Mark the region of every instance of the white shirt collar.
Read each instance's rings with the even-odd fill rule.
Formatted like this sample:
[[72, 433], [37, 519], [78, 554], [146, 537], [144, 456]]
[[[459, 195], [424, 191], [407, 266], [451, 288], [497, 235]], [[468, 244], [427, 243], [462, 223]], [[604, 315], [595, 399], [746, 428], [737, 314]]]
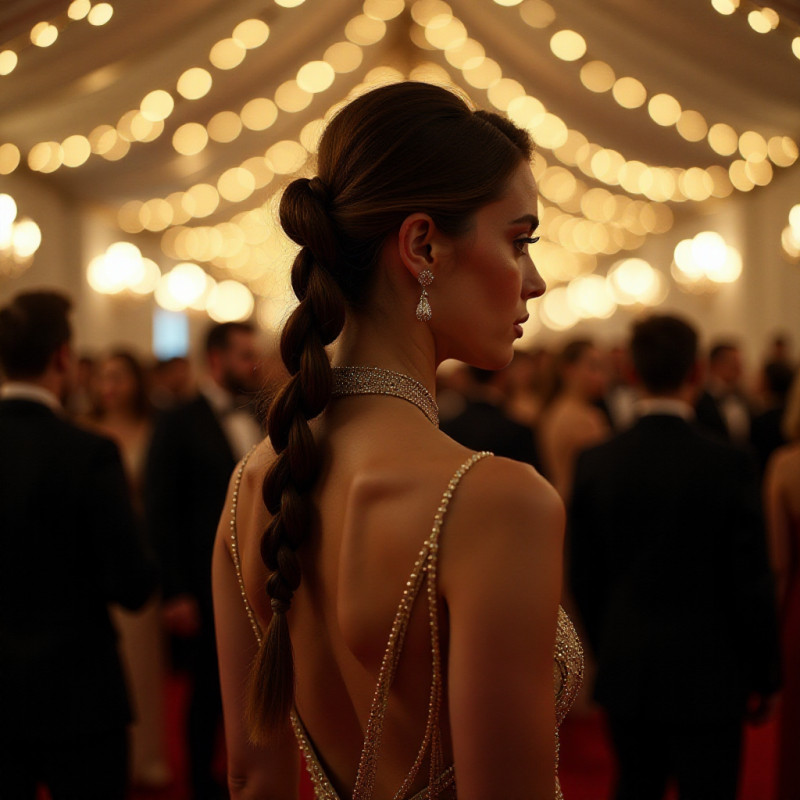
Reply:
[[234, 398], [229, 392], [212, 380], [208, 379], [201, 382], [199, 388], [201, 393], [209, 403], [216, 414], [224, 414], [229, 412], [233, 409]]
[[695, 416], [694, 411], [690, 405], [684, 401], [673, 398], [656, 398], [645, 398], [638, 401], [636, 405], [636, 410], [639, 417], [654, 415], [666, 415], [679, 417], [687, 421], [691, 421]]
[[9, 381], [0, 388], [0, 399], [19, 399], [32, 401], [45, 405], [58, 413], [63, 413], [63, 406], [55, 394], [48, 390], [38, 385], [20, 381]]

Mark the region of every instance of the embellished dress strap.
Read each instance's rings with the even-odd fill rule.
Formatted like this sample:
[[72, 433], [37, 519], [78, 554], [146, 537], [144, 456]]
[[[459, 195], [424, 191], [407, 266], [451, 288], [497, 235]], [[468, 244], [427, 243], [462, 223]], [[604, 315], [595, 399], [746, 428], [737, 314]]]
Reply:
[[243, 472], [247, 463], [257, 446], [254, 446], [243, 458], [237, 470], [234, 481], [229, 524], [230, 528], [229, 536], [230, 540], [230, 550], [241, 595], [248, 618], [259, 646], [261, 645], [263, 633], [247, 596], [243, 579], [240, 554], [238, 544], [238, 537], [236, 523], [236, 518], [239, 494]]
[[423, 544], [405, 587], [402, 598], [394, 619], [387, 646], [381, 665], [366, 729], [364, 746], [360, 760], [352, 800], [371, 800], [374, 790], [383, 728], [391, 686], [397, 670], [413, 605], [425, 580], [431, 641], [432, 673], [427, 721], [423, 740], [411, 769], [394, 796], [394, 800], [405, 799], [428, 753], [430, 772], [428, 787], [422, 795], [426, 797], [436, 797], [440, 792], [454, 784], [455, 778], [452, 765], [446, 770], [444, 766], [440, 723], [439, 719], [443, 692], [442, 668], [438, 622], [439, 609], [437, 587], [438, 547], [441, 530], [449, 504], [462, 477], [480, 460], [493, 454], [485, 451], [474, 454], [456, 471], [445, 490], [435, 516], [432, 532]]

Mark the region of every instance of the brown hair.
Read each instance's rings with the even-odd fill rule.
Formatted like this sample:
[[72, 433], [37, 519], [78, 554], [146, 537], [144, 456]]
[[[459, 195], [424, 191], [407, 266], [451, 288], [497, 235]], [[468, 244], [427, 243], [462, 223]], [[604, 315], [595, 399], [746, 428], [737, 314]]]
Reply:
[[8, 379], [27, 379], [39, 377], [45, 372], [53, 355], [71, 339], [71, 328], [68, 316], [72, 305], [71, 301], [63, 294], [53, 291], [32, 291], [19, 294], [6, 306], [0, 310], [0, 366]]
[[307, 422], [324, 411], [332, 392], [332, 372], [325, 346], [337, 338], [343, 327], [347, 308], [359, 309], [366, 303], [382, 247], [410, 213], [426, 212], [443, 233], [456, 237], [467, 230], [477, 209], [501, 197], [515, 168], [532, 156], [530, 136], [496, 113], [471, 110], [461, 98], [446, 89], [422, 83], [405, 82], [377, 88], [346, 105], [329, 124], [319, 145], [318, 178], [294, 180], [285, 191], [280, 204], [280, 222], [290, 238], [302, 247], [292, 266], [292, 287], [300, 302], [283, 329], [279, 351], [291, 377], [270, 405], [267, 427], [276, 456], [263, 481], [263, 499], [272, 519], [261, 540], [261, 555], [270, 572], [267, 584], [273, 615], [252, 672], [248, 715], [253, 738], [263, 738], [271, 727], [285, 723], [294, 701], [294, 663], [286, 615], [302, 576], [297, 551], [316, 527], [318, 511], [309, 497], [321, 468], [321, 455]]

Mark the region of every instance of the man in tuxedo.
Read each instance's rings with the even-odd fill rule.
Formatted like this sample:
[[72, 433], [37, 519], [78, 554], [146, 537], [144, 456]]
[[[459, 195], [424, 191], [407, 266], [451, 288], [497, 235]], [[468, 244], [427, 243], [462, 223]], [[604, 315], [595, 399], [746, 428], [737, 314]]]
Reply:
[[55, 292], [22, 293], [0, 311], [0, 365], [6, 381], [0, 390], [0, 667], [0, 798], [35, 800], [39, 783], [47, 786], [53, 799], [123, 800], [127, 783], [127, 725], [131, 718], [122, 669], [107, 605], [113, 602], [133, 611], [143, 605], [156, 586], [156, 564], [147, 554], [135, 522], [119, 452], [110, 440], [76, 427], [67, 420], [62, 408], [71, 370], [69, 300]]
[[478, 451], [489, 450], [497, 455], [511, 458], [540, 468], [532, 430], [510, 418], [503, 409], [504, 394], [497, 384], [503, 373], [471, 367], [467, 367], [472, 383], [465, 398], [466, 404], [463, 410], [455, 417], [442, 423], [441, 428], [446, 434], [465, 446]]
[[751, 408], [741, 387], [743, 368], [741, 351], [736, 343], [725, 341], [716, 343], [710, 350], [708, 364], [708, 376], [705, 388], [696, 400], [695, 409], [697, 423], [711, 432], [728, 441], [741, 446], [748, 442], [751, 422]]
[[594, 690], [596, 700], [605, 708], [619, 768], [616, 800], [661, 800], [669, 779], [677, 780], [681, 799], [735, 800], [743, 718], [764, 716], [778, 687], [779, 655], [772, 581], [767, 561], [756, 470], [749, 455], [693, 427], [692, 403], [698, 386], [697, 333], [676, 317], [654, 316], [635, 325], [632, 340], [632, 358], [642, 393], [638, 422], [630, 429], [583, 453], [578, 460], [569, 518], [572, 587], [598, 666]]
[[254, 327], [246, 323], [215, 324], [208, 332], [205, 349], [207, 376], [201, 381], [199, 394], [188, 402], [165, 412], [156, 424], [147, 463], [145, 487], [146, 513], [150, 530], [162, 559], [164, 591], [164, 616], [167, 629], [184, 641], [192, 682], [187, 729], [191, 786], [195, 800], [224, 796], [224, 790], [215, 783], [212, 774], [213, 753], [221, 717], [221, 705], [214, 630], [210, 569], [213, 544], [229, 481], [236, 463], [261, 437], [261, 431], [249, 409], [256, 391], [255, 371], [257, 358]]

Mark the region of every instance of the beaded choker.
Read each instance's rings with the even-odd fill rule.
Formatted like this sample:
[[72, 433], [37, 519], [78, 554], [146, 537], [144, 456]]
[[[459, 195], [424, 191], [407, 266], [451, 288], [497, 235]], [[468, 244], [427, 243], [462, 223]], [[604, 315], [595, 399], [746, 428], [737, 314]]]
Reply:
[[439, 428], [439, 416], [437, 404], [426, 388], [418, 381], [406, 375], [390, 370], [377, 367], [354, 366], [333, 367], [333, 398], [351, 395], [368, 395], [372, 394], [389, 395], [403, 399], [419, 408], [435, 427]]

